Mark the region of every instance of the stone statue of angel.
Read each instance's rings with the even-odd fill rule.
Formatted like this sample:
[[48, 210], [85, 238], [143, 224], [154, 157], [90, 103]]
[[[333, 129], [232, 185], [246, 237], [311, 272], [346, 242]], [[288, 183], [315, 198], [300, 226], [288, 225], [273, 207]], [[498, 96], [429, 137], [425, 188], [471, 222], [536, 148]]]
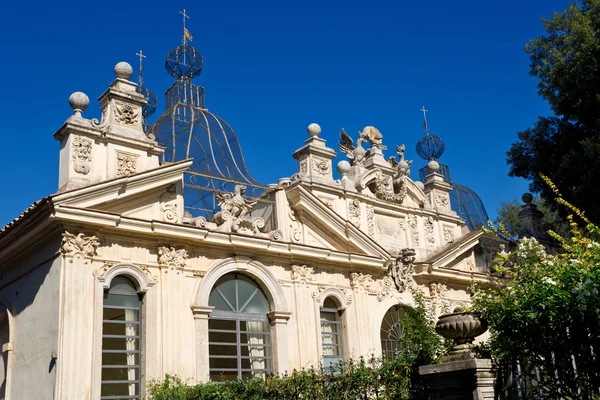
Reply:
[[365, 137], [361, 136], [359, 131], [359, 137], [356, 142], [356, 147], [354, 146], [353, 139], [347, 134], [343, 128], [342, 128], [340, 132], [340, 138], [338, 146], [340, 151], [346, 154], [347, 158], [351, 159], [351, 165], [363, 165], [365, 160], [366, 155], [368, 151], [362, 147], [362, 143], [366, 142], [367, 140]]

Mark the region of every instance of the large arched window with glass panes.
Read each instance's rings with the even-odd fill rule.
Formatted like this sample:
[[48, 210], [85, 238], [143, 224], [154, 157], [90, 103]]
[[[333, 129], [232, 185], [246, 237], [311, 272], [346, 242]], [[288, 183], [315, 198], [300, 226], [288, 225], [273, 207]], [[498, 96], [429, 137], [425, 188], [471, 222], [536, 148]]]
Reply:
[[272, 365], [271, 335], [268, 314], [270, 310], [269, 301], [259, 286], [251, 279], [241, 274], [233, 273], [225, 275], [218, 280], [211, 291], [209, 299], [209, 305], [215, 307], [209, 315], [209, 359], [210, 379], [217, 381], [251, 378], [264, 378], [273, 370]]
[[401, 348], [400, 340], [404, 335], [404, 327], [401, 322], [406, 312], [405, 308], [400, 305], [394, 305], [386, 313], [382, 321], [381, 326], [380, 333], [382, 353], [383, 359], [387, 361], [392, 360], [396, 358]]
[[140, 386], [141, 378], [141, 344], [142, 302], [135, 285], [131, 280], [123, 276], [116, 276], [111, 282], [110, 287], [104, 294], [102, 344], [102, 362], [101, 399], [141, 399], [141, 390]]

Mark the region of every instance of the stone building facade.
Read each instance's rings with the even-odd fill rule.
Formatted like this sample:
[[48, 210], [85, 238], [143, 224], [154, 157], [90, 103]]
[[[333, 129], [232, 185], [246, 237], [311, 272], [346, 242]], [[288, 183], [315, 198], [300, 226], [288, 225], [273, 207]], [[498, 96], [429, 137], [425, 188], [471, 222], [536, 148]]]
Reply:
[[350, 159], [333, 165], [336, 153], [321, 136], [319, 125], [310, 124], [306, 141], [293, 155], [299, 165], [292, 177], [268, 187], [259, 199], [247, 197], [240, 183], [230, 192], [217, 191], [218, 212], [210, 218], [185, 213], [184, 174], [195, 161], [160, 162], [165, 149], [145, 131], [142, 110], [147, 100], [138, 92], [129, 64], [119, 63], [115, 68], [116, 78], [99, 100], [103, 113], [100, 121], [82, 116], [90, 101], [80, 92], [69, 98], [74, 112], [53, 136], [60, 142], [59, 191], [37, 202], [0, 231], [0, 336], [4, 363], [0, 399], [62, 399], [143, 398], [147, 380], [171, 374], [197, 382], [277, 373], [364, 356], [394, 356], [403, 308], [413, 305], [413, 289], [423, 290], [425, 297], [442, 299], [449, 308], [469, 303], [468, 288], [474, 278], [485, 282], [486, 276], [476, 265], [475, 249], [482, 233], [468, 230], [449, 204], [450, 185], [440, 175], [435, 161], [430, 162], [425, 184], [410, 179], [411, 162], [404, 159], [404, 146], [396, 147], [397, 159], [385, 159], [382, 134], [374, 127], [366, 127], [355, 140], [343, 132], [338, 148]]

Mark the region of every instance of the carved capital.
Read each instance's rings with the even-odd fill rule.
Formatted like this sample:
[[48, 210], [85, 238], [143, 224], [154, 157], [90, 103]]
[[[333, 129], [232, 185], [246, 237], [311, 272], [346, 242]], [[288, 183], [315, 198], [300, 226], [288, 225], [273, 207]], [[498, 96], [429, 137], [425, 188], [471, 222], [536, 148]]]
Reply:
[[159, 265], [168, 267], [170, 269], [183, 270], [186, 265], [186, 261], [189, 256], [185, 249], [181, 249], [177, 250], [173, 247], [168, 247], [162, 246], [158, 248], [158, 261]]
[[291, 278], [294, 281], [298, 281], [304, 283], [314, 280], [314, 268], [303, 265], [292, 265]]
[[371, 285], [373, 283], [372, 276], [371, 274], [353, 273], [351, 273], [350, 278], [350, 284], [352, 288], [359, 288], [368, 289]]
[[60, 252], [64, 255], [79, 255], [91, 258], [96, 254], [96, 250], [99, 245], [99, 239], [95, 236], [86, 236], [82, 233], [74, 234], [65, 231], [62, 235], [62, 240]]

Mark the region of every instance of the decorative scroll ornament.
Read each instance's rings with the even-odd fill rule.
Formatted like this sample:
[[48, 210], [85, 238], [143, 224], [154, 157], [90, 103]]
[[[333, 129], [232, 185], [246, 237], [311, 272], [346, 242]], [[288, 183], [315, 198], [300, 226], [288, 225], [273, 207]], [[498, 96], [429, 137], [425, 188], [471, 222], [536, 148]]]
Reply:
[[360, 227], [360, 219], [361, 215], [360, 202], [358, 199], [354, 199], [350, 202], [349, 209], [349, 216], [350, 222], [357, 226], [358, 227]]
[[313, 172], [314, 172], [320, 175], [327, 176], [329, 175], [330, 171], [330, 163], [326, 160], [318, 158], [315, 158], [313, 161], [312, 168]]
[[80, 136], [74, 136], [72, 143], [72, 153], [73, 169], [78, 173], [86, 175], [90, 172], [90, 164], [92, 160], [92, 149], [93, 141], [88, 138]]
[[375, 225], [374, 216], [375, 218], [374, 206], [372, 205], [367, 205], [366, 208], [366, 214], [368, 226], [368, 233], [371, 238], [375, 238]]
[[177, 250], [173, 247], [162, 246], [158, 248], [158, 261], [159, 265], [169, 267], [167, 268], [172, 269], [183, 270], [186, 265], [186, 261], [189, 256], [185, 249], [181, 249]]
[[75, 235], [65, 231], [62, 235], [61, 253], [64, 255], [74, 254], [80, 254], [86, 257], [93, 257], [99, 244], [99, 239], [95, 236], [85, 236], [82, 232]]
[[429, 216], [425, 219], [424, 226], [426, 237], [426, 238], [431, 244], [435, 243], [434, 228], [434, 222], [433, 217]]
[[303, 265], [292, 265], [291, 278], [294, 281], [299, 281], [305, 283], [314, 279], [314, 268]]
[[390, 264], [388, 271], [388, 276], [391, 276], [397, 288], [400, 293], [404, 292], [409, 286], [412, 279], [413, 267], [413, 263], [415, 260], [415, 253], [414, 249], [406, 248], [400, 251], [400, 254], [395, 261]]
[[452, 243], [455, 241], [454, 232], [453, 228], [449, 226], [444, 226], [443, 229], [443, 236], [446, 243]]
[[429, 284], [430, 296], [433, 298], [441, 298], [445, 297], [446, 294], [448, 289], [447, 289], [446, 285], [443, 284], [438, 282], [433, 282]]
[[412, 243], [413, 247], [418, 247], [419, 245], [419, 233], [417, 228], [418, 228], [417, 216], [412, 214], [407, 217], [408, 221], [408, 225], [409, 225], [411, 229], [411, 233]]
[[117, 155], [117, 176], [124, 176], [136, 173], [137, 169], [137, 162], [138, 156], [118, 152]]
[[352, 288], [357, 288], [361, 287], [365, 289], [369, 288], [373, 282], [371, 274], [353, 273], [351, 273], [350, 278], [350, 284]]
[[384, 280], [380, 283], [379, 288], [376, 295], [377, 299], [380, 302], [384, 300], [388, 295], [396, 290], [396, 289], [393, 278], [390, 276], [386, 275], [383, 279]]
[[162, 217], [165, 222], [178, 223], [178, 210], [176, 189], [175, 185], [171, 184], [167, 189], [160, 197], [160, 202], [159, 207], [162, 213]]
[[131, 105], [123, 103], [115, 102], [115, 121], [123, 125], [137, 126], [141, 109], [135, 110]]
[[319, 284], [316, 291], [311, 294], [312, 297], [316, 299], [327, 287], [325, 284]]

